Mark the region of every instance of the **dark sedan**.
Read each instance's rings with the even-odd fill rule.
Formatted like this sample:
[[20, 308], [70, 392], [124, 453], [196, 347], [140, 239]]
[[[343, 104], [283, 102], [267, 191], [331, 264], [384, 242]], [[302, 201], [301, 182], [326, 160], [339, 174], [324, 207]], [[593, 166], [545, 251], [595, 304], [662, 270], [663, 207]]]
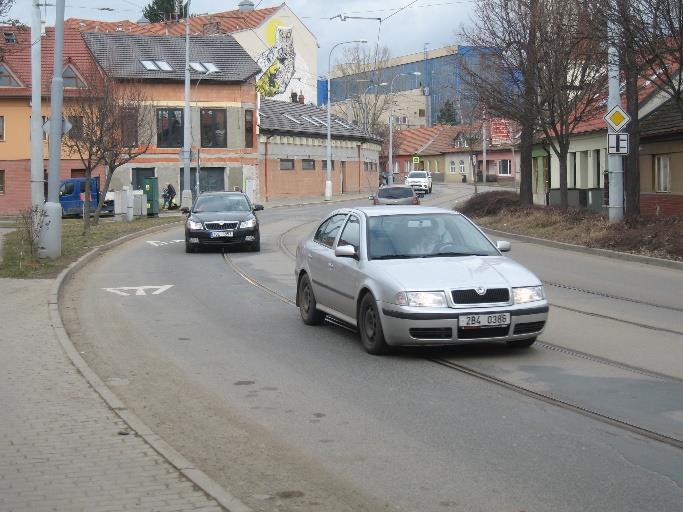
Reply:
[[196, 200], [191, 210], [185, 208], [181, 210], [188, 215], [185, 227], [185, 248], [188, 253], [196, 252], [200, 247], [229, 246], [244, 246], [253, 251], [260, 251], [260, 241], [259, 222], [254, 212], [264, 210], [262, 205], [253, 205], [245, 194], [238, 192], [211, 192], [201, 194]]

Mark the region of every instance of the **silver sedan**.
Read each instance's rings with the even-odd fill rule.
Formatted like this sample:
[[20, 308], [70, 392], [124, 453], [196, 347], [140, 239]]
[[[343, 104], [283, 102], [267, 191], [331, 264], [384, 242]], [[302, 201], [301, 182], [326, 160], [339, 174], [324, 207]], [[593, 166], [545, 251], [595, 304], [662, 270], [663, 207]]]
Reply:
[[296, 300], [303, 322], [310, 325], [319, 324], [329, 315], [357, 327], [365, 349], [372, 354], [384, 353], [393, 345], [446, 345], [478, 341], [496, 341], [519, 347], [530, 347], [544, 328], [549, 308], [541, 281], [527, 269], [501, 254], [511, 248], [507, 241], [492, 242], [466, 217], [458, 212], [432, 207], [376, 206], [365, 208], [342, 209], [332, 212], [308, 239], [301, 240], [297, 248], [295, 273], [297, 281]]

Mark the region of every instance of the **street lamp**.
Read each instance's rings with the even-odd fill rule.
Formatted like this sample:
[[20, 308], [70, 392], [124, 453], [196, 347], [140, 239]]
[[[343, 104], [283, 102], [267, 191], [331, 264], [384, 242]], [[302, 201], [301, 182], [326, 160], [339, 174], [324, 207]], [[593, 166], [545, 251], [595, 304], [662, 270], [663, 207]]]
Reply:
[[[394, 169], [393, 160], [393, 97], [390, 100], [389, 130], [389, 167], [387, 181], [389, 186], [393, 184], [393, 173]], [[396, 79], [401, 76], [420, 76], [421, 74], [418, 70], [410, 73], [400, 73], [394, 76], [390, 83], [390, 97], [393, 93], [393, 84]]]
[[359, 40], [356, 40], [341, 42], [334, 45], [331, 49], [328, 56], [327, 96], [328, 103], [327, 104], [327, 164], [324, 197], [326, 201], [331, 200], [332, 196], [331, 165], [332, 156], [331, 145], [331, 56], [334, 49], [340, 45], [351, 44], [362, 44], [367, 43], [367, 40], [363, 39]]

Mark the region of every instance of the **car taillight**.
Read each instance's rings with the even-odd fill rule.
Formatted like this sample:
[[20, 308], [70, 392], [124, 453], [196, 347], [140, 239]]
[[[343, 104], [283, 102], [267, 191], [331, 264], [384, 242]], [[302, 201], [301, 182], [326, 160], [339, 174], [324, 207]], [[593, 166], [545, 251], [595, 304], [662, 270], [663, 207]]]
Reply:
[[373, 200], [373, 204], [375, 205], [379, 205], [380, 203], [379, 204], [379, 199], [376, 197], [374, 197]]

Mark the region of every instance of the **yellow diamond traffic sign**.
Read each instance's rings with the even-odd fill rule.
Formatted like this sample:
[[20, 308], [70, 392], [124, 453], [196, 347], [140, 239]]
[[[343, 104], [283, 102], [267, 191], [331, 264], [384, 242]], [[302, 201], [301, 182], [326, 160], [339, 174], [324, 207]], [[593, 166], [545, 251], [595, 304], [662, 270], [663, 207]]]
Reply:
[[604, 118], [607, 123], [614, 131], [618, 132], [622, 130], [626, 125], [628, 125], [631, 119], [629, 115], [618, 105], [617, 105], [608, 112], [604, 117]]

